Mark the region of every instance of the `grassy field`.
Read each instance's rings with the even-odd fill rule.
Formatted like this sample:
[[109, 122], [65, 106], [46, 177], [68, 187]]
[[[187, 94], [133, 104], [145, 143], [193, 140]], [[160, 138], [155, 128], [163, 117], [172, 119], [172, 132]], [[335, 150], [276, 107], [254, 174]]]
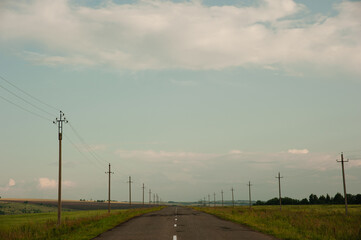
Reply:
[[[54, 212], [58, 210], [57, 209], [56, 207], [36, 204], [31, 204], [26, 201], [22, 202], [0, 202], [0, 215], [12, 215], [16, 214], [33, 213], [34, 213]], [[63, 210], [66, 211], [66, 209]]]
[[154, 208], [119, 210], [113, 210], [110, 215], [104, 210], [80, 211], [64, 212], [62, 216], [62, 223], [60, 227], [56, 227], [57, 213], [54, 212], [48, 213], [25, 214], [19, 215], [4, 215], [0, 216], [0, 239], [65, 239], [69, 240], [80, 239], [90, 239], [106, 231], [131, 218], [142, 214], [160, 209], [162, 207], [158, 207]]
[[319, 240], [361, 240], [361, 206], [349, 206], [349, 215], [346, 217], [344, 213], [344, 206], [340, 205], [314, 205], [310, 206], [283, 206], [281, 213], [278, 206], [253, 206], [251, 211], [248, 207], [195, 207], [198, 210], [215, 215], [221, 218], [243, 224], [251, 228], [276, 237], [280, 239], [295, 240], [302, 240], [306, 239]]

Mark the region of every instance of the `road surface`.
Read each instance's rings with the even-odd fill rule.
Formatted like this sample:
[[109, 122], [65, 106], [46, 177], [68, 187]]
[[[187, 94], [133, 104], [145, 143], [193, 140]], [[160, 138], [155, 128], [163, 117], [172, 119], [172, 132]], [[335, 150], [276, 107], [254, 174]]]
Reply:
[[159, 211], [146, 214], [140, 217], [132, 219], [107, 232], [106, 232], [94, 239], [99, 240], [113, 240], [117, 239], [126, 240], [197, 240], [231, 240], [235, 239], [240, 240], [275, 240], [275, 238], [256, 232], [237, 224], [217, 218], [214, 216], [188, 208], [180, 207], [168, 207]]

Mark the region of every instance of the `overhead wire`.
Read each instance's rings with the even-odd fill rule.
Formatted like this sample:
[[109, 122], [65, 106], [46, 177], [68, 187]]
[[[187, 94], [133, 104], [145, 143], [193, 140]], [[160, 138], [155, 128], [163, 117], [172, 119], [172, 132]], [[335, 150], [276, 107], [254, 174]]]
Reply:
[[71, 129], [77, 137], [87, 149], [89, 154], [97, 161], [101, 164], [105, 163], [109, 163], [108, 162], [96, 155], [97, 154], [93, 152], [90, 146], [86, 143], [84, 139], [72, 125], [72, 124], [69, 123], [69, 125]]
[[94, 162], [83, 153], [85, 152], [82, 152], [79, 148], [68, 136], [64, 134], [65, 137], [78, 152], [87, 160], [91, 163], [92, 163], [93, 166], [96, 166], [93, 164], [98, 164], [100, 165], [97, 165], [97, 169], [101, 167], [104, 167], [98, 163], [99, 162]]
[[48, 114], [50, 116], [54, 117], [55, 115], [41, 108], [30, 102], [22, 97], [18, 95], [12, 91], [8, 89], [0, 84], [0, 88], [4, 89], [6, 91], [16, 97], [20, 99], [24, 102], [44, 113]]
[[49, 108], [53, 109], [54, 110], [59, 111], [61, 110], [41, 100], [18, 87], [10, 81], [6, 79], [6, 78], [1, 75], [0, 74], [0, 79], [1, 79], [9, 84], [24, 94], [40, 103], [48, 107]]
[[39, 114], [29, 110], [23, 107], [22, 106], [15, 103], [2, 96], [0, 96], [0, 98], [9, 103], [23, 110], [24, 111], [25, 111], [40, 118], [44, 120], [52, 122], [51, 121], [53, 120], [50, 120], [50, 119]]

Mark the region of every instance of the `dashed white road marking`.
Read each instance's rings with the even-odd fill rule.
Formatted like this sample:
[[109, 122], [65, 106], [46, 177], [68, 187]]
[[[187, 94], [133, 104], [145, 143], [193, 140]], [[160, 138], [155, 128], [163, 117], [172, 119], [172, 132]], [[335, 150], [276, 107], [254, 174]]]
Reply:
[[175, 218], [175, 221], [177, 221], [177, 218]]
[[174, 224], [174, 227], [177, 227], [177, 224]]
[[175, 235], [173, 235], [173, 240], [177, 240], [177, 236]]

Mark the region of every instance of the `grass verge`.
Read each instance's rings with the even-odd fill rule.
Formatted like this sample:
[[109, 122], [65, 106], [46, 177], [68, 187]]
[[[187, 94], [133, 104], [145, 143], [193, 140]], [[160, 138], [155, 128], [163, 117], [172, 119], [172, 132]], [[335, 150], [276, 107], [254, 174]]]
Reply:
[[302, 240], [306, 239], [319, 240], [361, 240], [361, 206], [349, 206], [349, 215], [345, 216], [344, 211], [344, 207], [336, 205], [318, 205], [314, 206], [283, 206], [281, 213], [278, 206], [254, 206], [250, 211], [249, 207], [195, 207], [195, 209], [217, 216], [223, 219], [228, 220], [245, 225], [256, 230], [276, 237], [276, 238], [288, 240]]
[[17, 239], [64, 239], [71, 240], [90, 239], [134, 217], [150, 212], [159, 210], [163, 207], [158, 207], [154, 208], [118, 210], [113, 210], [109, 215], [106, 210], [94, 211], [84, 211], [64, 212], [62, 215], [62, 223], [60, 227], [56, 227], [57, 217], [57, 213], [44, 213], [34, 214], [12, 215], [6, 215], [0, 216], [0, 239], [6, 239], [10, 240]]

